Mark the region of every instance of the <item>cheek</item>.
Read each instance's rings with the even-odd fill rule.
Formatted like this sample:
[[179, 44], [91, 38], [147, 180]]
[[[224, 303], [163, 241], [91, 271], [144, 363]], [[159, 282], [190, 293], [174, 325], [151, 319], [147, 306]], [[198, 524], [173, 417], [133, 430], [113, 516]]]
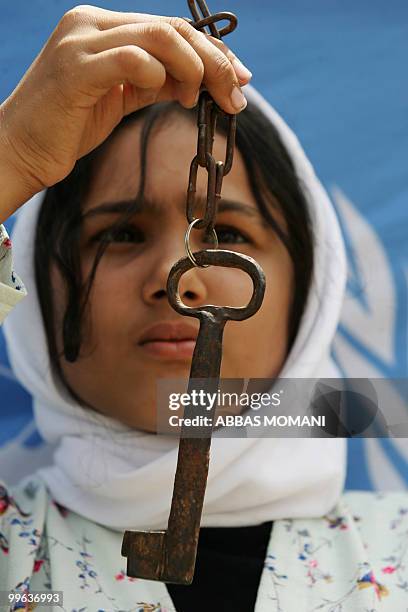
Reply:
[[127, 274], [126, 267], [118, 268], [111, 268], [101, 265], [96, 275], [91, 291], [87, 319], [89, 323], [87, 340], [92, 342], [101, 352], [106, 352], [112, 348], [116, 350], [121, 347], [120, 338], [127, 335], [131, 319], [137, 320], [139, 306], [140, 309], [140, 285], [141, 281], [137, 276], [133, 266], [133, 275]]
[[[271, 321], [278, 318], [287, 317], [292, 299], [293, 289], [293, 265], [283, 246], [275, 250], [274, 254], [269, 254], [262, 256], [255, 254], [253, 256], [263, 269], [266, 281], [265, 293], [263, 303], [259, 311], [247, 321], [263, 318]], [[204, 271], [205, 276], [203, 280], [209, 289], [210, 297], [216, 301], [210, 302], [219, 305], [225, 305], [237, 307], [244, 307], [252, 297], [254, 287], [252, 280], [247, 273], [235, 268], [214, 267]], [[200, 270], [200, 275], [204, 272]]]
[[202, 279], [206, 286], [208, 295], [205, 302], [221, 306], [245, 307], [251, 298], [253, 291], [253, 284], [251, 279], [247, 273], [237, 268], [229, 268], [218, 266], [213, 266], [205, 270], [199, 270], [195, 273], [202, 275]]
[[[231, 321], [226, 325], [224, 337], [225, 345], [225, 354], [234, 365], [234, 376], [261, 377], [267, 377], [277, 374], [283, 365], [287, 353], [288, 343], [288, 331], [289, 315], [293, 293], [293, 267], [290, 259], [284, 251], [277, 258], [267, 257], [257, 259], [265, 273], [266, 283], [264, 299], [260, 310], [247, 320], [240, 322]], [[245, 301], [242, 297], [241, 288], [234, 287], [238, 293], [238, 305], [245, 305], [252, 294], [252, 280], [247, 276], [247, 291]]]

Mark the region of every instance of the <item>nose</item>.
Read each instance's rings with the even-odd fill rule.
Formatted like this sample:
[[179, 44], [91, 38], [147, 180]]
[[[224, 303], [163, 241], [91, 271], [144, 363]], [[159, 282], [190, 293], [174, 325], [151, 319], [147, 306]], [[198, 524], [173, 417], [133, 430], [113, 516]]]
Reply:
[[[186, 257], [186, 253], [184, 247], [183, 233], [178, 232], [177, 236], [173, 235], [171, 239], [161, 243], [157, 249], [158, 251], [152, 259], [150, 266], [147, 266], [145, 277], [142, 289], [142, 297], [146, 304], [153, 305], [160, 302], [167, 303], [167, 292], [166, 290], [167, 280], [171, 267], [180, 259]], [[208, 289], [204, 277], [205, 271], [201, 268], [194, 267], [183, 275], [180, 279], [179, 284], [179, 293], [180, 297], [185, 304], [189, 306], [196, 306], [205, 303], [208, 293]], [[193, 251], [198, 250], [192, 241], [191, 246]]]

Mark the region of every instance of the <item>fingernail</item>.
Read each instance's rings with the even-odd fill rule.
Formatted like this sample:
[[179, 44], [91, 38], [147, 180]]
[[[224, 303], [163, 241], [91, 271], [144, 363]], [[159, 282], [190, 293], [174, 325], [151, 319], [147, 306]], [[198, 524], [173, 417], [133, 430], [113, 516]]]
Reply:
[[247, 101], [240, 88], [236, 85], [234, 85], [231, 95], [231, 100], [232, 104], [236, 110], [243, 110], [247, 105]]
[[237, 57], [232, 60], [232, 64], [234, 68], [236, 74], [239, 79], [242, 80], [248, 81], [252, 78], [252, 74], [242, 63]]

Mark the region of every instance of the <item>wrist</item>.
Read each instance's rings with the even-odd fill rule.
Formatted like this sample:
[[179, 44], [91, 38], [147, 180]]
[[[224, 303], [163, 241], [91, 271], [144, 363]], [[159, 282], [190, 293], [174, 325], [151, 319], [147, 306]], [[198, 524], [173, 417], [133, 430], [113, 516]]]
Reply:
[[9, 142], [5, 133], [3, 109], [0, 105], [0, 211], [0, 223], [2, 223], [37, 192], [41, 191], [42, 187], [22, 166], [19, 162], [18, 155], [14, 146]]
[[35, 188], [29, 176], [26, 175], [20, 170], [16, 166], [11, 160], [6, 147], [3, 143], [0, 143], [0, 187], [1, 191], [0, 200], [0, 223], [2, 223], [18, 209], [22, 205], [36, 193], [41, 190], [41, 187]]

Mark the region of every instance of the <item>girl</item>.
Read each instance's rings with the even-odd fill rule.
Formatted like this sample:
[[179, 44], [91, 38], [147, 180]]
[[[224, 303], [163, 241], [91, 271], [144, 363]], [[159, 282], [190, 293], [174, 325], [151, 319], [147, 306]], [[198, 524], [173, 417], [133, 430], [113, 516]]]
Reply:
[[[163, 529], [167, 524], [179, 442], [171, 436], [156, 436], [156, 380], [188, 377], [199, 322], [176, 314], [167, 301], [166, 282], [171, 265], [184, 256], [185, 196], [189, 166], [196, 150], [195, 104], [202, 82], [223, 110], [239, 114], [234, 166], [224, 180], [216, 227], [220, 246], [251, 255], [266, 273], [266, 293], [260, 312], [244, 322], [228, 322], [224, 332], [222, 378], [328, 377], [337, 375], [329, 353], [340, 309], [345, 279], [344, 251], [334, 211], [294, 135], [264, 99], [248, 85], [250, 73], [224, 44], [195, 30], [183, 20], [81, 7], [66, 14], [14, 93], [1, 105], [0, 172], [3, 193], [0, 216], [3, 221], [26, 201], [18, 216], [14, 234], [14, 273], [10, 241], [3, 227], [0, 300], [11, 363], [22, 384], [33, 394], [36, 423], [44, 439], [56, 445], [54, 464], [24, 479], [16, 488], [2, 484], [0, 512], [0, 591], [47, 592], [66, 610], [235, 610], [399, 610], [407, 594], [402, 534], [407, 532], [403, 496], [341, 495], [345, 470], [344, 441], [329, 439], [226, 438], [219, 429], [214, 434], [194, 582], [189, 587], [128, 578], [120, 551], [124, 529]], [[241, 306], [251, 296], [251, 280], [234, 268], [215, 268], [190, 270], [180, 281], [180, 296], [188, 306], [213, 303]], [[375, 515], [381, 516], [390, 535], [379, 543], [373, 540]], [[226, 125], [220, 122], [213, 157], [223, 159]], [[195, 233], [194, 250], [210, 246], [204, 235]], [[206, 184], [204, 173], [200, 173], [197, 194], [203, 200]]]

